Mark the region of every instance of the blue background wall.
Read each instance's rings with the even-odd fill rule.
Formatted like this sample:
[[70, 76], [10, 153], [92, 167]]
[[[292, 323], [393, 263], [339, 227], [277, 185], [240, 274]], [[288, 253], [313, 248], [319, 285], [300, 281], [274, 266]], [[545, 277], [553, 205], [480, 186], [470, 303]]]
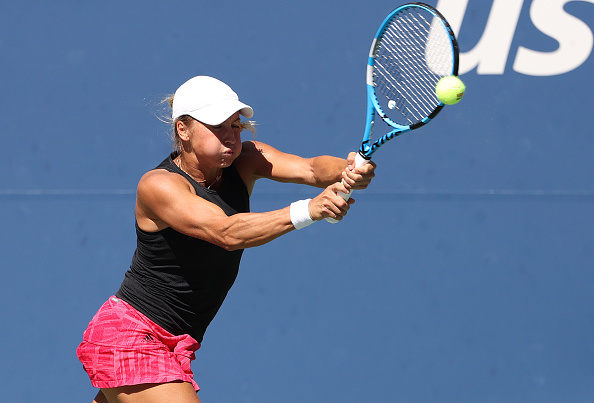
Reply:
[[[468, 92], [461, 104], [446, 108], [433, 124], [399, 139], [376, 154], [377, 178], [340, 225], [321, 223], [246, 252], [238, 281], [208, 332], [194, 366], [203, 402], [594, 402], [594, 273], [594, 211], [592, 118], [594, 1], [522, 0], [471, 1], [441, 0], [438, 6], [457, 28]], [[74, 354], [84, 329], [97, 308], [120, 284], [134, 249], [133, 215], [135, 183], [169, 153], [168, 128], [156, 118], [159, 100], [193, 75], [208, 74], [228, 82], [256, 111], [260, 140], [306, 157], [324, 153], [342, 156], [357, 148], [364, 124], [364, 69], [370, 41], [384, 15], [401, 3], [381, 0], [302, 0], [298, 2], [184, 1], [21, 1], [0, 5], [0, 255], [1, 401], [90, 401], [95, 393]], [[251, 202], [254, 212], [280, 208], [315, 192], [293, 185], [258, 182]], [[531, 71], [520, 71], [518, 59], [531, 62]], [[508, 39], [488, 39], [499, 31]]]

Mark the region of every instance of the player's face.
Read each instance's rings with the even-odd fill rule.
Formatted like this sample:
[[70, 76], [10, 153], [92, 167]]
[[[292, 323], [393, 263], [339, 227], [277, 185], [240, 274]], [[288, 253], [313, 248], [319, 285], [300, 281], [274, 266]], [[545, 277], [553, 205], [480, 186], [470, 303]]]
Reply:
[[239, 111], [219, 125], [206, 125], [196, 120], [191, 130], [192, 134], [192, 146], [195, 152], [198, 157], [199, 161], [204, 162], [208, 161], [217, 167], [227, 167], [240, 155], [242, 146], [240, 134], [242, 130]]

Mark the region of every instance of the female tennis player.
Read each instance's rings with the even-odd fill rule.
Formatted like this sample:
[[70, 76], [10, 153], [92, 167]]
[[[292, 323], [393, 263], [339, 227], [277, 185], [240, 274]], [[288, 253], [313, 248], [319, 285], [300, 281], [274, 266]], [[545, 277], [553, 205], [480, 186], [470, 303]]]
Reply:
[[[211, 77], [197, 76], [184, 83], [175, 93], [171, 102], [175, 151], [159, 165], [141, 178], [138, 185], [135, 211], [137, 239], [137, 248], [119, 291], [105, 302], [90, 322], [77, 353], [94, 386], [100, 389], [94, 401], [98, 403], [159, 402], [181, 403], [200, 402], [190, 366], [207, 327], [216, 314], [236, 278], [243, 249], [264, 244], [295, 229], [300, 229], [328, 217], [340, 220], [346, 215], [353, 200], [346, 201], [336, 193], [366, 188], [374, 175], [375, 164], [371, 163], [354, 169], [354, 152], [346, 160], [329, 156], [320, 156], [308, 159], [284, 153], [268, 145], [254, 141], [241, 142], [240, 131], [251, 123], [241, 121], [240, 115], [250, 119], [253, 115], [253, 108], [241, 102], [229, 86]], [[325, 188], [315, 198], [295, 202], [281, 210], [259, 213], [249, 212], [249, 196], [256, 180], [261, 178]]]

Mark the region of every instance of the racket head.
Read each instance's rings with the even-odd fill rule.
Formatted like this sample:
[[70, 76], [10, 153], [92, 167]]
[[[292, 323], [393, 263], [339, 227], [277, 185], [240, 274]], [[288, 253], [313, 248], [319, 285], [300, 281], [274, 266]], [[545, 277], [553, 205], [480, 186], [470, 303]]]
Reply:
[[[376, 149], [390, 139], [404, 132], [415, 129], [425, 124], [435, 117], [444, 106], [435, 93], [436, 84], [441, 78], [458, 74], [459, 53], [457, 40], [448, 22], [438, 10], [426, 4], [417, 2], [405, 4], [392, 11], [385, 19], [376, 34], [369, 53], [366, 78], [367, 84], [368, 106], [367, 120], [363, 142], [360, 152], [369, 158]], [[392, 131], [371, 144], [371, 136], [376, 115], [392, 127]]]

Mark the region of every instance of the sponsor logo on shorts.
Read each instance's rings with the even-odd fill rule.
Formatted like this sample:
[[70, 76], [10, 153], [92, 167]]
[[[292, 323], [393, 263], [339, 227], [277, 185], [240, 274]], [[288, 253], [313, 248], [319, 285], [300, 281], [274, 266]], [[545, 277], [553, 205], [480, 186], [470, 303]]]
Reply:
[[144, 338], [143, 337], [142, 342], [156, 342], [156, 341], [152, 335], [150, 334], [146, 334]]

